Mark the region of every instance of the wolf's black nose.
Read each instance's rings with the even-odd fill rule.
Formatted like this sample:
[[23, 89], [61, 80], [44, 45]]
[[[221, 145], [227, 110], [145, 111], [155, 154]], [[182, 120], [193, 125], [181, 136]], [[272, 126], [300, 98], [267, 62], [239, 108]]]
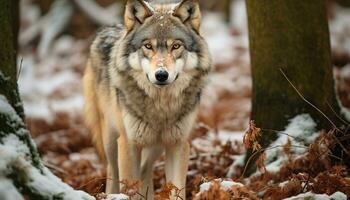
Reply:
[[165, 82], [168, 78], [169, 75], [168, 72], [162, 69], [158, 70], [155, 74], [156, 80], [160, 82]]

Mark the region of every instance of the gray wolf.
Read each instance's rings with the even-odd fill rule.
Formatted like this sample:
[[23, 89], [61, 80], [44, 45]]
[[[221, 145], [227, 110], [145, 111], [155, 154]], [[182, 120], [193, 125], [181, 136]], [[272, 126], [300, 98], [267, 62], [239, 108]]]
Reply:
[[181, 190], [179, 196], [185, 200], [186, 175], [188, 166], [189, 150], [188, 139], [196, 119], [201, 92], [206, 82], [211, 66], [211, 61], [207, 45], [200, 33], [201, 14], [197, 0], [184, 0], [177, 4], [154, 4], [145, 2], [141, 0], [129, 0], [126, 5], [124, 17], [124, 25], [104, 28], [98, 34], [92, 45], [83, 80], [85, 101], [84, 112], [86, 124], [92, 134], [95, 145], [101, 158], [107, 163], [107, 178], [106, 193], [119, 193], [119, 180], [139, 180], [143, 183], [140, 193], [150, 199], [154, 196], [152, 176], [153, 163], [165, 151], [165, 161], [166, 181], [172, 183]]

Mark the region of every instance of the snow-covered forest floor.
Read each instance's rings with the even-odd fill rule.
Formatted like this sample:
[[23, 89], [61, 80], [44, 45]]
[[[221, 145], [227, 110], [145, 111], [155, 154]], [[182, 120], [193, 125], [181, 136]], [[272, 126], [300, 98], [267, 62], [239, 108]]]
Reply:
[[[247, 33], [244, 0], [236, 0], [232, 7], [231, 26], [223, 21], [218, 14], [207, 12], [203, 14], [202, 31], [209, 44], [214, 63], [214, 70], [210, 77], [210, 81], [204, 93], [197, 125], [194, 131], [191, 146], [190, 165], [188, 175], [187, 196], [196, 199], [209, 199], [212, 194], [220, 194], [220, 199], [228, 199], [234, 195], [250, 199], [281, 199], [312, 191], [304, 195], [327, 194], [339, 199], [343, 199], [345, 193], [350, 198], [350, 179], [346, 177], [346, 169], [342, 166], [332, 166], [329, 160], [330, 156], [325, 146], [333, 144], [328, 133], [315, 134], [321, 137], [306, 137], [304, 133], [311, 133], [316, 125], [308, 115], [297, 116], [286, 129], [279, 133], [280, 137], [266, 153], [267, 157], [261, 166], [261, 171], [246, 179], [240, 177], [243, 171], [241, 154], [245, 151], [243, 143], [244, 132], [248, 129], [250, 140], [259, 131], [253, 125], [249, 126], [251, 83]], [[65, 182], [77, 189], [83, 190], [93, 195], [97, 195], [104, 191], [104, 184], [106, 177], [105, 169], [100, 162], [92, 145], [88, 132], [84, 126], [82, 112], [83, 103], [81, 79], [88, 54], [89, 46], [93, 39], [96, 28], [84, 14], [78, 11], [71, 12], [72, 7], [68, 6], [66, 10], [60, 11], [61, 18], [47, 16], [44, 20], [38, 6], [29, 0], [23, 0], [21, 7], [20, 51], [17, 62], [20, 66], [19, 85], [29, 128], [36, 143], [45, 165]], [[330, 25], [334, 70], [339, 97], [345, 107], [350, 107], [350, 10], [331, 4], [329, 21]], [[161, 186], [165, 185], [164, 172], [164, 162], [160, 159], [155, 166], [155, 184], [158, 192]], [[125, 192], [130, 195], [136, 184], [126, 182]], [[63, 32], [55, 36], [55, 27], [64, 26]], [[236, 184], [226, 180], [234, 180], [243, 184]], [[211, 184], [201, 184], [212, 180]], [[71, 18], [65, 23], [65, 17]], [[56, 19], [50, 22], [50, 17]], [[163, 194], [167, 190], [163, 188]]]

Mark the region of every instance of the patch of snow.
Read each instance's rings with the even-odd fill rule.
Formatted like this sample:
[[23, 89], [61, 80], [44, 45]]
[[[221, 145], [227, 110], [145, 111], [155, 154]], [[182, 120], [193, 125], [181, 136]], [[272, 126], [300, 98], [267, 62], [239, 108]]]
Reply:
[[[245, 186], [241, 183], [236, 182], [232, 181], [224, 180], [220, 179], [216, 179], [213, 181], [220, 181], [220, 185], [223, 190], [227, 190], [234, 186], [241, 187]], [[200, 189], [199, 193], [206, 191], [208, 191], [212, 185], [214, 183], [210, 182], [205, 182], [200, 185]]]
[[[300, 114], [291, 119], [285, 130], [279, 133], [279, 137], [272, 143], [266, 148], [266, 158], [265, 162], [266, 170], [270, 172], [277, 172], [285, 161], [287, 161], [288, 157], [284, 155], [283, 148], [290, 140], [291, 144], [291, 150], [294, 155], [303, 155], [306, 151], [308, 145], [313, 143], [320, 134], [321, 133], [316, 131], [316, 124], [309, 114]], [[244, 167], [245, 155], [234, 156], [235, 160], [229, 168], [227, 175], [229, 177], [236, 175], [235, 169], [238, 167]], [[261, 172], [255, 172], [258, 174]]]
[[307, 192], [307, 193], [300, 194], [296, 196], [283, 199], [286, 200], [302, 200], [306, 199], [311, 200], [347, 200], [347, 196], [343, 193], [339, 192], [335, 192], [335, 193], [329, 196], [330, 195], [322, 194], [315, 194], [311, 192]]
[[272, 143], [267, 148], [266, 154], [267, 156], [265, 163], [267, 171], [272, 172], [278, 172], [281, 166], [288, 158], [284, 155], [282, 146], [288, 143], [288, 140], [291, 141], [291, 148], [294, 154], [298, 155], [302, 155], [306, 152], [306, 148], [302, 148], [312, 143], [316, 140], [320, 133], [316, 131], [316, 124], [309, 114], [301, 114], [291, 119], [285, 130], [279, 133], [279, 137]]
[[239, 141], [239, 142], [243, 141], [244, 133], [243, 131], [234, 131], [220, 130], [217, 135], [218, 139], [224, 143], [226, 143], [228, 141]]
[[[47, 168], [40, 164], [42, 171], [34, 167], [30, 158], [31, 153], [27, 145], [19, 139], [19, 135], [30, 133], [21, 127], [16, 133], [5, 133], [5, 136], [1, 138], [0, 149], [0, 180], [7, 182], [2, 186], [0, 181], [0, 192], [1, 188], [6, 187], [11, 189], [8, 194], [12, 197], [18, 197], [18, 191], [10, 188], [9, 182], [3, 178], [12, 173], [14, 167], [27, 175], [26, 184], [28, 187], [32, 188], [40, 194], [49, 198], [59, 198], [65, 200], [93, 200], [95, 198], [81, 191], [77, 191], [61, 181], [61, 180], [52, 174]], [[7, 99], [2, 95], [0, 95], [0, 113], [6, 115], [8, 118], [9, 123], [17, 123], [24, 126], [21, 119], [7, 101]], [[0, 196], [5, 196], [1, 192]], [[24, 198], [16, 198], [20, 200]]]
[[221, 184], [222, 187], [227, 188], [231, 188], [233, 186], [237, 186], [241, 187], [245, 186], [241, 183], [230, 181], [222, 181]]
[[24, 200], [23, 196], [19, 193], [12, 180], [2, 177], [0, 177], [0, 199], [3, 200]]
[[210, 188], [212, 184], [211, 182], [204, 182], [206, 183], [202, 183], [200, 186], [200, 192], [208, 191]]
[[123, 194], [109, 194], [108, 193], [107, 198], [106, 200], [129, 200], [129, 197], [127, 195]]
[[81, 74], [77, 66], [84, 66], [86, 59], [86, 53], [83, 51], [86, 49], [87, 41], [77, 40], [71, 36], [64, 35], [57, 39], [48, 55], [43, 60], [38, 60], [33, 54], [26, 52], [18, 56], [18, 63], [22, 65], [18, 83], [24, 106], [26, 117], [44, 119], [49, 123], [53, 121], [54, 117], [57, 112], [66, 112], [73, 115], [79, 114], [82, 109], [83, 103], [81, 84]]
[[7, 115], [10, 115], [12, 117], [13, 121], [20, 123], [22, 121], [20, 117], [17, 115], [15, 111], [12, 107], [8, 102], [6, 97], [5, 96], [0, 94], [0, 113]]
[[245, 163], [245, 154], [243, 154], [241, 155], [233, 156], [234, 160], [233, 162], [230, 166], [227, 173], [227, 177], [231, 177], [239, 175], [236, 171], [236, 168], [239, 167], [243, 167]]
[[239, 131], [235, 131], [221, 130], [220, 129], [218, 133], [216, 133], [212, 130], [210, 130], [205, 136], [196, 138], [192, 140], [192, 145], [201, 150], [207, 152], [215, 153], [219, 151], [219, 149], [212, 149], [212, 145], [210, 143], [213, 141], [218, 140], [222, 143], [220, 144], [224, 144], [229, 141], [231, 142], [235, 142], [236, 141], [241, 142], [243, 138], [243, 132]]
[[87, 200], [92, 200], [96, 199], [92, 197], [86, 193], [82, 191], [75, 190], [68, 185], [62, 182], [62, 180], [57, 177], [50, 172], [47, 168], [44, 168], [44, 174], [42, 174], [35, 168], [32, 167], [28, 169], [28, 176], [31, 180], [29, 184], [28, 185], [34, 188], [37, 188], [41, 191], [39, 192], [48, 196], [54, 195], [58, 195], [63, 197], [63, 199], [70, 200], [80, 199]]

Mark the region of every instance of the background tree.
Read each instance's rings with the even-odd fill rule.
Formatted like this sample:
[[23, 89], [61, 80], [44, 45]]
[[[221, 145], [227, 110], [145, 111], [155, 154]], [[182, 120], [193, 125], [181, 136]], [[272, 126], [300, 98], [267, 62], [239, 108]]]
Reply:
[[[319, 129], [329, 130], [335, 126], [340, 127], [341, 123], [337, 116], [341, 112], [336, 98], [331, 60], [329, 32], [325, 0], [316, 2], [309, 0], [302, 1], [286, 0], [247, 0], [247, 6], [252, 76], [253, 80], [252, 105], [251, 119], [255, 121], [256, 125], [264, 130], [259, 142], [265, 146], [276, 138], [276, 132], [270, 130], [283, 130], [290, 118], [303, 113], [309, 113], [316, 122]], [[296, 90], [309, 102], [303, 100]], [[246, 159], [252, 154], [249, 150]], [[250, 166], [250, 173], [254, 168]], [[287, 82], [287, 77], [291, 82]], [[294, 90], [291, 83], [295, 86]], [[321, 112], [327, 116], [326, 118]]]
[[16, 62], [17, 40], [19, 25], [19, 1], [17, 0], [9, 2], [2, 0], [0, 2], [1, 9], [0, 18], [0, 27], [2, 27], [2, 31], [0, 33], [1, 42], [0, 45], [0, 55], [1, 77], [14, 77], [13, 79], [9, 79], [6, 81], [0, 78], [0, 85], [3, 87], [0, 87], [0, 93], [5, 95], [12, 106], [16, 111], [22, 118], [24, 117], [22, 105], [17, 103], [21, 101], [18, 94], [17, 85]]
[[18, 0], [11, 1], [5, 0], [0, 0], [0, 26], [2, 30], [0, 34], [1, 41], [0, 46], [0, 158], [0, 200], [25, 199], [37, 199], [41, 200], [52, 199], [65, 199], [69, 200], [82, 199], [94, 199], [94, 198], [80, 191], [75, 191], [70, 187], [62, 182], [56, 177], [42, 164], [34, 143], [24, 122], [23, 106], [19, 97], [17, 82], [16, 57], [17, 41], [19, 19], [18, 14]]

